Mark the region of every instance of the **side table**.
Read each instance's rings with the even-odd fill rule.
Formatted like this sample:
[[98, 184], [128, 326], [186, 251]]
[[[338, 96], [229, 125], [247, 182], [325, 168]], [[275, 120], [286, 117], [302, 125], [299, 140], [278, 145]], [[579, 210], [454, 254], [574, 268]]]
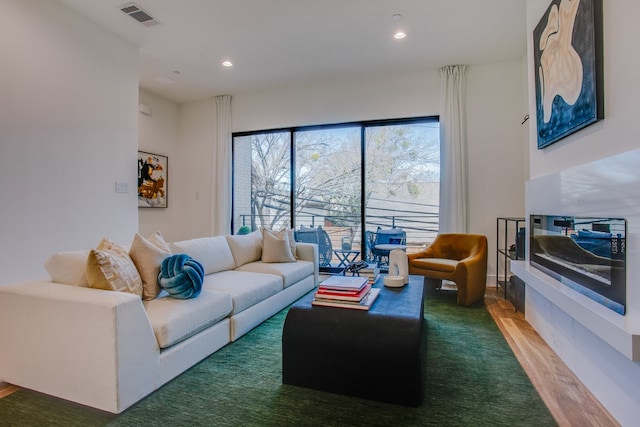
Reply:
[[346, 251], [344, 250], [333, 250], [334, 253], [340, 262], [339, 261], [338, 267], [346, 267], [350, 265], [359, 255], [361, 251], [351, 250]]

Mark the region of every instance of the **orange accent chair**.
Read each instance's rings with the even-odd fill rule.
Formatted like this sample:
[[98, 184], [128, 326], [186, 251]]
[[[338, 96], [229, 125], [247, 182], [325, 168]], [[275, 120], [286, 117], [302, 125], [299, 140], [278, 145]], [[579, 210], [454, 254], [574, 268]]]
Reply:
[[438, 234], [432, 244], [422, 251], [408, 255], [409, 267], [409, 273], [413, 275], [421, 275], [431, 279], [448, 280], [456, 283], [458, 291], [457, 299], [458, 305], [469, 306], [483, 300], [486, 288], [488, 249], [487, 239], [485, 235], [473, 234], [447, 233], [449, 234]]

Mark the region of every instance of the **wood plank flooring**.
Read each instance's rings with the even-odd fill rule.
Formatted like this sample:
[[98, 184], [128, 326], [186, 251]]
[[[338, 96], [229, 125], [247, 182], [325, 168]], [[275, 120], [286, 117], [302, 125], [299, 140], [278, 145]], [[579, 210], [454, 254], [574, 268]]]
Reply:
[[[583, 385], [526, 321], [522, 313], [516, 313], [512, 304], [504, 299], [493, 286], [488, 286], [485, 300], [488, 310], [509, 344], [520, 363], [557, 422], [562, 427], [570, 427], [575, 426], [614, 427], [619, 425], [615, 420]], [[9, 395], [19, 388], [0, 380], [0, 398]]]
[[559, 426], [578, 426], [582, 427], [593, 426], [607, 427], [619, 425], [611, 415], [578, 379], [544, 341], [525, 319], [523, 313], [516, 313], [512, 304], [504, 299], [502, 294], [497, 291], [494, 286], [488, 286], [485, 300], [488, 310], [510, 346], [512, 350], [534, 386], [554, 417]]

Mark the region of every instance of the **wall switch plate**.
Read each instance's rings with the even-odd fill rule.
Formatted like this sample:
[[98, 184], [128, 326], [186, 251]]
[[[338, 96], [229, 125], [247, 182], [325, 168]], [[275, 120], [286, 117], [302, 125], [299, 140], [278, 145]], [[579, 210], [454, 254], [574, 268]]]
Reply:
[[129, 191], [129, 184], [126, 182], [120, 182], [116, 181], [115, 185], [115, 189], [116, 193], [128, 193]]

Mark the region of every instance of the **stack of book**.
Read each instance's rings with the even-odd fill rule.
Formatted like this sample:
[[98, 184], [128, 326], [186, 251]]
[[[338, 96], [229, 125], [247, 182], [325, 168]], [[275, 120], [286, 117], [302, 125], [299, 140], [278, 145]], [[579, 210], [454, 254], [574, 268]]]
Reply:
[[380, 269], [377, 263], [369, 263], [366, 267], [362, 268], [357, 272], [360, 277], [367, 277], [369, 281], [372, 285], [378, 278], [380, 274]]
[[318, 285], [318, 288], [312, 301], [312, 305], [317, 306], [326, 306], [365, 310], [369, 309], [379, 294], [380, 289], [374, 289], [369, 281], [368, 277], [348, 276], [341, 276], [338, 275], [330, 277]]

